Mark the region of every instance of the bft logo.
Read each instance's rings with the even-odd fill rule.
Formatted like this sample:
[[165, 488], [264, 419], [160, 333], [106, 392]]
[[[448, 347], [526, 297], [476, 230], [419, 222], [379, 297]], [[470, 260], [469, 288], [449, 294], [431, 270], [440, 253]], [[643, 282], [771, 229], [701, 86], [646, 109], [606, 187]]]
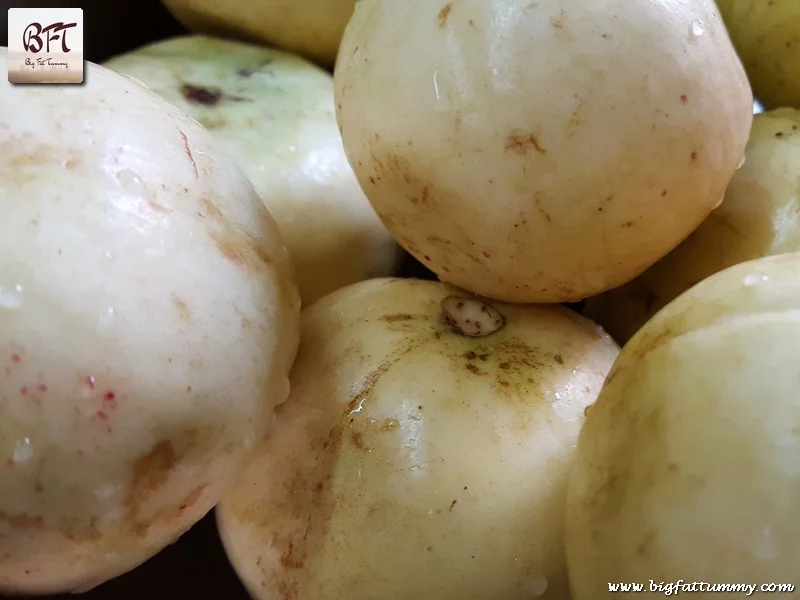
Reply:
[[83, 10], [78, 8], [13, 8], [8, 10], [8, 80], [12, 83], [82, 83], [84, 75], [83, 38]]
[[[46, 53], [50, 54], [50, 43], [61, 39], [61, 49], [64, 54], [69, 53], [70, 49], [67, 44], [67, 30], [77, 27], [77, 23], [54, 23], [44, 27], [40, 23], [36, 22], [30, 24], [25, 30], [23, 34], [23, 47], [27, 52], [38, 53], [44, 49]], [[44, 33], [45, 39], [41, 39]]]

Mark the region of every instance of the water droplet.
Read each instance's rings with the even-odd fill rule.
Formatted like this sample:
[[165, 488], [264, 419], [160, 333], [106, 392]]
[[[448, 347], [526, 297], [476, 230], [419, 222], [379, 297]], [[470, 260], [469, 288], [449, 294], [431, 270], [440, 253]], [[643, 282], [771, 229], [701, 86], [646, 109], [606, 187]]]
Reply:
[[744, 285], [749, 287], [757, 285], [764, 282], [768, 282], [770, 279], [768, 275], [760, 274], [749, 274], [744, 277], [743, 281]]
[[778, 551], [773, 532], [771, 527], [767, 526], [762, 531], [757, 538], [753, 549], [753, 553], [756, 558], [766, 561], [773, 560], [778, 557]]
[[433, 78], [434, 93], [437, 103], [441, 103], [442, 99], [441, 93], [438, 80], [438, 76], [439, 72], [434, 70], [432, 78]]
[[24, 302], [24, 291], [22, 285], [17, 284], [12, 287], [4, 287], [0, 286], [0, 309], [18, 309], [22, 307]]
[[12, 459], [13, 463], [22, 463], [28, 461], [33, 455], [33, 450], [31, 446], [31, 442], [29, 438], [25, 438], [16, 442], [13, 452]]
[[116, 174], [117, 179], [122, 188], [128, 193], [140, 197], [144, 197], [148, 195], [148, 190], [141, 178], [137, 174], [132, 171], [127, 169], [123, 169]]
[[528, 586], [528, 590], [531, 595], [535, 597], [538, 597], [544, 594], [548, 586], [548, 580], [544, 577], [538, 577], [538, 578], [531, 580]]
[[116, 312], [113, 306], [109, 306], [101, 315], [99, 321], [99, 327], [103, 328], [107, 327], [114, 323], [116, 315]]
[[363, 412], [364, 407], [364, 403], [366, 399], [365, 397], [359, 400], [357, 404], [348, 414], [351, 415], [357, 414]]
[[699, 38], [705, 33], [706, 29], [705, 23], [701, 20], [694, 20], [691, 24], [691, 36], [694, 38]]

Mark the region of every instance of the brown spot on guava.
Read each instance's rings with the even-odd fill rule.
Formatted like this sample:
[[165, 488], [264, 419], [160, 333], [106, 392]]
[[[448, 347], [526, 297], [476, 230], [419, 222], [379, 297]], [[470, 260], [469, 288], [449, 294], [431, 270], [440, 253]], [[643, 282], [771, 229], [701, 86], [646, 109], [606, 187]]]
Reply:
[[389, 323], [397, 322], [410, 321], [414, 319], [413, 315], [402, 313], [398, 314], [386, 315], [378, 319]]
[[535, 150], [538, 154], [543, 155], [547, 153], [546, 149], [541, 146], [535, 134], [521, 134], [517, 132], [512, 132], [506, 139], [505, 149], [514, 153], [520, 156], [526, 156], [531, 149]]
[[257, 241], [250, 238], [243, 233], [237, 232], [231, 228], [227, 228], [223, 231], [210, 231], [209, 234], [221, 254], [238, 268], [251, 274], [260, 274], [270, 265], [269, 257], [260, 246]]
[[179, 316], [181, 320], [186, 321], [190, 320], [191, 316], [191, 312], [186, 302], [175, 294], [172, 294], [172, 302], [178, 312]]
[[438, 23], [440, 28], [444, 28], [446, 26], [448, 18], [452, 10], [452, 4], [448, 3], [440, 10], [437, 16]]
[[365, 377], [359, 390], [350, 401], [347, 407], [347, 415], [352, 414], [356, 412], [360, 412], [363, 402], [372, 392], [383, 374], [385, 374], [391, 367], [393, 363], [387, 360]]
[[636, 551], [637, 555], [642, 556], [648, 554], [652, 547], [656, 539], [656, 532], [652, 530], [647, 531], [638, 545]]
[[143, 534], [150, 525], [140, 520], [140, 512], [151, 496], [159, 490], [168, 480], [178, 461], [178, 456], [171, 441], [163, 440], [157, 443], [147, 452], [135, 460], [131, 469], [131, 475], [128, 493], [124, 502], [127, 512], [127, 519], [132, 530], [138, 534]]
[[351, 440], [354, 445], [355, 446], [360, 449], [364, 449], [363, 438], [363, 434], [356, 432], [351, 433]]
[[4, 523], [15, 529], [26, 529], [30, 530], [41, 529], [44, 525], [44, 518], [39, 515], [33, 515], [25, 513], [10, 514], [0, 510], [0, 523]]

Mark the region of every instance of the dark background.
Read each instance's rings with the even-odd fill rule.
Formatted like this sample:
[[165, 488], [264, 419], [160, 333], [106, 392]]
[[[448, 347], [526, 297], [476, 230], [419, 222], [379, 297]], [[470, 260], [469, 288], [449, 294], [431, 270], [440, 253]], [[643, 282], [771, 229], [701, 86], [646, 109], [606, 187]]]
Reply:
[[78, 7], [84, 9], [84, 53], [87, 60], [98, 63], [120, 53], [128, 51], [147, 43], [185, 32], [184, 28], [176, 21], [161, 4], [160, 0], [103, 0], [75, 1], [63, 0], [59, 2], [50, 0], [0, 0], [0, 5], [5, 22], [0, 29], [0, 46], [7, 46], [7, 9], [14, 7]]

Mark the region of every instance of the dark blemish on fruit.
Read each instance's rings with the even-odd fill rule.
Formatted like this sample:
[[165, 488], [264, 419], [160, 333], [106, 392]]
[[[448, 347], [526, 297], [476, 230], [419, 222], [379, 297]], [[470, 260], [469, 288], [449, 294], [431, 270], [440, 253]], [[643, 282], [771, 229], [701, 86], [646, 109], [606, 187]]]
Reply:
[[559, 354], [555, 354], [557, 355], [554, 355], [554, 359], [558, 364], [563, 365], [564, 363], [563, 357]]
[[610, 35], [608, 33], [604, 33], [600, 36], [604, 39], [610, 39]]
[[534, 149], [538, 154], [543, 155], [547, 153], [546, 149], [541, 146], [536, 136], [532, 134], [523, 135], [518, 133], [512, 133], [507, 138], [505, 148], [507, 151], [511, 151], [520, 156], [526, 156], [530, 149]]
[[666, 197], [668, 193], [668, 190], [664, 189], [666, 190], [662, 190], [661, 195], [661, 197]]
[[176, 295], [172, 294], [172, 302], [179, 314], [179, 317], [184, 321], [189, 321], [191, 317], [191, 312], [186, 302]]
[[688, 96], [684, 94], [680, 96], [680, 99], [683, 104], [686, 104], [688, 101]]
[[638, 546], [636, 551], [639, 556], [643, 556], [648, 553], [652, 546], [655, 540], [656, 536], [656, 532], [653, 530], [649, 530], [644, 536]]
[[695, 151], [693, 151], [690, 156], [692, 162], [696, 162], [698, 157], [698, 153]]
[[178, 456], [171, 441], [163, 440], [158, 442], [147, 452], [134, 461], [131, 470], [131, 479], [128, 493], [124, 503], [127, 510], [127, 518], [133, 531], [138, 534], [146, 533], [149, 524], [140, 522], [138, 513], [141, 507], [145, 504], [152, 494], [158, 491], [167, 481], [178, 460]]
[[269, 265], [270, 259], [255, 239], [242, 239], [231, 228], [225, 232], [211, 231], [209, 235], [222, 255], [237, 267], [252, 274], [259, 274]]
[[423, 257], [425, 261], [431, 261], [431, 257], [427, 255], [424, 255]]
[[780, 138], [784, 137], [784, 133], [782, 132], [777, 132], [775, 135], [776, 138]]
[[179, 506], [178, 509], [181, 513], [182, 512], [192, 507], [197, 501], [208, 486], [204, 484], [197, 487], [193, 490], [187, 496]]
[[499, 384], [503, 387], [510, 387], [511, 383], [505, 380], [499, 380]]
[[474, 360], [476, 359], [478, 355], [473, 351], [469, 351], [471, 352], [467, 352], [464, 356], [467, 360]]
[[197, 165], [190, 148], [189, 143], [188, 137], [184, 131], [180, 129], [178, 129], [183, 141], [184, 151], [191, 163], [196, 177], [199, 177], [199, 173]]
[[97, 417], [105, 422], [108, 418], [107, 414], [103, 411], [98, 411], [97, 413]]
[[200, 201], [203, 209], [207, 215], [216, 220], [225, 221], [225, 219], [222, 213], [216, 205], [207, 198], [203, 197]]
[[440, 28], [444, 28], [446, 26], [448, 18], [452, 10], [452, 4], [448, 3], [440, 10], [437, 16], [438, 23]]
[[360, 410], [361, 404], [373, 391], [381, 377], [388, 371], [392, 364], [390, 361], [386, 361], [377, 368], [368, 374], [364, 380], [361, 390], [352, 398], [347, 407], [347, 414], [351, 414]]
[[29, 392], [29, 390], [27, 387], [24, 387], [20, 388], [20, 395], [23, 396], [27, 396]]
[[399, 313], [401, 314], [385, 315], [378, 320], [391, 323], [396, 322], [400, 322], [413, 320], [415, 318], [409, 314]]
[[44, 518], [39, 515], [30, 515], [26, 513], [14, 514], [9, 514], [3, 511], [0, 511], [0, 523], [5, 523], [16, 529], [41, 529], [44, 525]]
[[451, 513], [457, 504], [457, 499], [453, 499], [453, 500], [450, 505], [448, 511]]
[[21, 358], [19, 354], [12, 354], [11, 357], [12, 362], [16, 363], [20, 363], [21, 362]]
[[351, 435], [351, 439], [353, 443], [356, 447], [360, 449], [364, 449], [363, 440], [363, 436], [359, 433], [353, 432]]
[[479, 368], [475, 365], [470, 363], [466, 365], [466, 369], [474, 374], [478, 375], [482, 374]]
[[376, 179], [374, 177], [370, 176], [369, 178], [369, 182], [374, 185], [375, 183], [376, 185]]
[[[280, 564], [287, 569], [301, 569], [305, 563], [305, 551], [295, 546], [294, 540], [288, 536], [282, 536], [276, 534], [273, 539], [273, 547], [282, 547], [283, 550], [280, 556]], [[307, 527], [302, 540], [304, 548], [305, 547], [309, 531]], [[280, 540], [285, 537], [289, 539]]]
[[46, 385], [44, 384], [39, 384], [37, 387], [38, 391], [42, 393], [48, 392], [47, 391], [48, 389]]
[[223, 94], [221, 90], [207, 87], [197, 86], [186, 83], [181, 86], [181, 93], [189, 103], [206, 106], [213, 106], [219, 104], [223, 98]]
[[548, 222], [552, 222], [552, 218], [544, 209], [541, 205], [541, 200], [538, 194], [535, 197], [535, 203], [540, 213], [545, 219]]
[[636, 222], [632, 221], [628, 221], [622, 224], [623, 229], [624, 228], [629, 228], [634, 226]]
[[497, 366], [502, 370], [509, 370], [511, 365], [510, 364], [509, 362], [502, 362]]
[[491, 258], [491, 254], [488, 252], [485, 251], [481, 253], [486, 259]]

